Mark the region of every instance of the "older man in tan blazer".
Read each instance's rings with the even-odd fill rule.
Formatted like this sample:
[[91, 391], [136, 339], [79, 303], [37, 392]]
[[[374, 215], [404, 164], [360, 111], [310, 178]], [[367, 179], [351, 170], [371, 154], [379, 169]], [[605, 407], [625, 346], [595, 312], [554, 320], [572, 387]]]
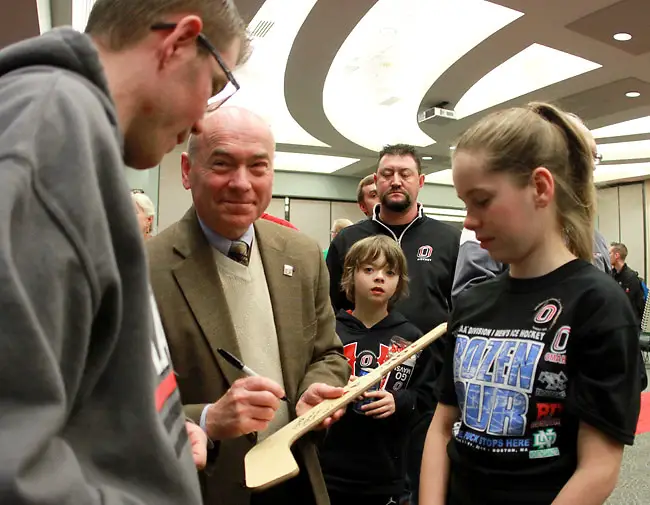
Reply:
[[[292, 503], [325, 505], [329, 503], [311, 434], [296, 443], [294, 451], [302, 469], [299, 476], [268, 491], [252, 495], [244, 486], [243, 456], [255, 444], [326, 398], [339, 397], [350, 373], [335, 331], [335, 320], [329, 299], [329, 276], [317, 242], [296, 231], [258, 218], [270, 203], [272, 193], [274, 141], [267, 124], [249, 111], [227, 106], [206, 117], [202, 134], [191, 137], [187, 152], [182, 157], [182, 178], [184, 187], [191, 190], [194, 204], [181, 220], [148, 242], [151, 277], [187, 414], [201, 426], [216, 446], [211, 472], [202, 476], [205, 505], [235, 505]], [[246, 378], [218, 354], [219, 347], [231, 352], [260, 375]], [[341, 412], [323, 424], [332, 423]]]

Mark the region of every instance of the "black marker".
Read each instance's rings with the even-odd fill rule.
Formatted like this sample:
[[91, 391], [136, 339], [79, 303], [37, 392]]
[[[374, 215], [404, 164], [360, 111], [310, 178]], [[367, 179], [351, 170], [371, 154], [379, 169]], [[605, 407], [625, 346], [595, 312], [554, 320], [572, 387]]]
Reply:
[[[250, 377], [259, 377], [260, 375], [255, 372], [243, 363], [237, 358], [233, 355], [227, 351], [221, 348], [216, 349], [220, 355], [230, 364], [242, 372], [246, 375]], [[279, 398], [283, 401], [288, 402], [287, 396], [283, 396], [285, 397]]]

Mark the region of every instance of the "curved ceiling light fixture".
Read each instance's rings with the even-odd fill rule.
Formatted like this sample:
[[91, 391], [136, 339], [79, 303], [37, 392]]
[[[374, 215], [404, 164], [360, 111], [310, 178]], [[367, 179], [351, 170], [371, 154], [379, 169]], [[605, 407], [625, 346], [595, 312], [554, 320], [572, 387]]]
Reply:
[[556, 83], [560, 82], [601, 67], [601, 65], [565, 52], [534, 43], [488, 73], [471, 87], [458, 102], [455, 109], [458, 119], [466, 117], [499, 104]]
[[634, 178], [647, 177], [650, 173], [650, 163], [646, 162], [641, 162], [639, 163], [622, 164], [612, 165], [599, 165], [594, 172], [594, 181], [597, 183], [602, 183]]
[[614, 124], [591, 130], [591, 132], [595, 138], [604, 138], [640, 134], [645, 134], [650, 133], [650, 116], [643, 117]]
[[465, 54], [497, 31], [520, 17], [523, 13], [482, 0], [378, 0], [350, 34], [334, 58], [324, 85], [323, 98], [324, 111], [331, 124], [345, 137], [363, 147], [377, 151], [386, 143], [405, 142], [419, 146], [432, 145], [435, 141], [421, 131], [416, 119], [421, 99], [431, 86], [445, 71]]
[[614, 161], [637, 160], [650, 158], [650, 140], [641, 140], [637, 141], [622, 142], [603, 144], [598, 144], [597, 149], [598, 153], [601, 154], [604, 162]]
[[274, 161], [274, 171], [300, 172], [321, 173], [327, 174], [335, 172], [360, 160], [359, 159], [345, 157], [335, 156], [276, 151]]
[[248, 26], [251, 38], [253, 51], [248, 61], [241, 67], [233, 72], [242, 88], [229, 100], [228, 105], [235, 105], [247, 108], [262, 116], [271, 126], [277, 143], [300, 145], [330, 147], [305, 131], [292, 117], [287, 107], [284, 92], [284, 76], [288, 58], [295, 38], [305, 20], [318, 0], [266, 0]]
[[425, 183], [444, 185], [453, 186], [452, 172], [451, 168], [435, 172], [425, 175]]

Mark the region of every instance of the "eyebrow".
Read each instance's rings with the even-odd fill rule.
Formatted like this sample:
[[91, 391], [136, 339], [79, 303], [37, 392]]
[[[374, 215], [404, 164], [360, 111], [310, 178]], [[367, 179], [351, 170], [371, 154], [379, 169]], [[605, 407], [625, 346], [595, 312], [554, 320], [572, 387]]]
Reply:
[[[235, 158], [231, 153], [224, 149], [216, 148], [212, 150], [210, 157], [211, 158], [219, 156], [226, 157], [231, 159]], [[258, 152], [247, 158], [250, 160], [266, 160], [270, 161], [271, 158], [269, 154], [264, 152]]]
[[402, 171], [413, 171], [417, 172], [417, 168], [394, 165], [386, 165], [379, 170], [383, 170]]
[[[468, 191], [465, 196], [465, 198], [468, 198], [476, 195], [477, 194], [481, 195], [484, 194], [488, 194], [492, 193], [492, 191], [486, 188], [482, 187], [477, 187], [479, 188], [473, 188]], [[456, 195], [462, 200], [463, 199], [460, 195]]]

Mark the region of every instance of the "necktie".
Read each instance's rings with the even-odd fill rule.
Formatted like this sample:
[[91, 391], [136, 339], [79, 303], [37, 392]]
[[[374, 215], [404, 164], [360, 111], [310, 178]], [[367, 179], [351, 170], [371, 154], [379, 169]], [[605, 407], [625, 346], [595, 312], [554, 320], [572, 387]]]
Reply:
[[237, 240], [232, 242], [228, 253], [228, 257], [241, 264], [248, 267], [249, 261], [249, 247], [247, 243], [241, 240]]

